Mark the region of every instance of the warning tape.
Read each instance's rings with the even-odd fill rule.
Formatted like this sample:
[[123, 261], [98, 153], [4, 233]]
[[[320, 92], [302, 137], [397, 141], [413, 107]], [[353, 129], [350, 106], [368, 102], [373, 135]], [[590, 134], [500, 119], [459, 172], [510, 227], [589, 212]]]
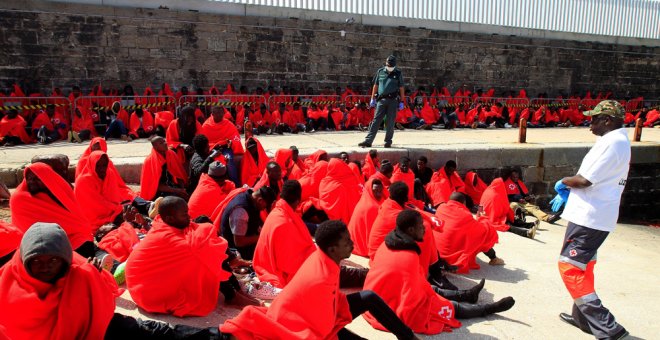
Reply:
[[0, 106], [3, 110], [18, 110], [29, 109], [33, 110], [38, 109], [45, 109], [48, 105], [52, 105], [56, 107], [68, 106], [68, 104], [58, 104], [52, 103], [54, 104], [47, 104], [27, 105], [10, 105]]
[[[176, 101], [165, 101], [167, 102], [163, 102], [144, 104], [138, 104], [123, 106], [122, 108], [129, 110], [148, 108], [163, 106], [168, 105], [176, 104]], [[111, 106], [97, 106], [92, 108], [93, 111], [103, 110], [107, 110], [111, 108]]]

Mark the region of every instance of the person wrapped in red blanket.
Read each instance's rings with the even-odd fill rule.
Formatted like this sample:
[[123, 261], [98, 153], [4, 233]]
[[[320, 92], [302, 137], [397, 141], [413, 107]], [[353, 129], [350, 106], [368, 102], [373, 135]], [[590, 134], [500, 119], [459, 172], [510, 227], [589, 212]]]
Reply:
[[0, 146], [9, 146], [21, 144], [28, 144], [32, 142], [32, 138], [30, 137], [25, 129], [27, 124], [24, 118], [19, 115], [18, 114], [17, 110], [12, 109], [7, 112], [7, 115], [0, 120]]
[[320, 224], [315, 235], [319, 248], [310, 254], [286, 288], [277, 296], [269, 308], [263, 307], [247, 307], [235, 318], [227, 320], [219, 327], [222, 333], [229, 334], [238, 339], [269, 339], [273, 340], [308, 339], [355, 339], [359, 337], [343, 327], [367, 310], [399, 339], [418, 339], [413, 333], [376, 294], [370, 291], [362, 291], [346, 295], [340, 291], [340, 261], [351, 256], [352, 242], [345, 224], [339, 221], [327, 221]]
[[465, 205], [466, 198], [464, 194], [456, 192], [450, 196], [450, 201], [440, 207], [436, 214], [442, 226], [442, 232], [435, 231], [433, 232], [437, 248], [441, 257], [450, 264], [458, 267], [457, 273], [467, 273], [472, 269], [480, 269], [476, 261], [476, 256], [483, 251], [490, 259], [490, 265], [497, 265], [503, 264], [502, 260], [496, 257], [493, 247], [498, 241], [497, 231], [490, 221], [484, 216], [479, 215], [475, 219]]
[[190, 198], [185, 190], [188, 174], [179, 161], [178, 157], [174, 151], [168, 149], [166, 141], [163, 137], [157, 136], [151, 139], [152, 149], [151, 153], [146, 157], [142, 167], [140, 182], [141, 186], [140, 196], [147, 200], [153, 200], [157, 197], [169, 195], [175, 195], [186, 199]]
[[132, 202], [135, 197], [134, 193], [128, 189], [123, 181], [119, 176], [117, 171], [105, 152], [101, 151], [95, 151], [90, 154], [87, 165], [82, 171], [76, 179], [74, 192], [79, 203], [85, 215], [92, 225], [94, 233], [102, 224], [113, 222], [119, 225], [122, 221], [123, 205]]
[[128, 290], [136, 304], [148, 312], [170, 314], [178, 317], [189, 316], [204, 316], [215, 309], [219, 293], [221, 290], [227, 302], [240, 301], [235, 297], [244, 296], [233, 284], [225, 285], [232, 276], [224, 264], [227, 257], [227, 241], [217, 235], [217, 230], [213, 224], [207, 223], [198, 224], [190, 221], [186, 202], [179, 197], [165, 197], [160, 204], [159, 213], [145, 239], [141, 241], [129, 256], [126, 263], [126, 281]]
[[115, 299], [119, 294], [117, 287], [111, 275], [106, 271], [99, 271], [84, 258], [74, 252], [65, 231], [55, 223], [36, 223], [26, 230], [19, 247], [9, 263], [0, 268], [0, 322], [5, 328], [6, 335], [12, 339], [103, 339], [113, 318], [115, 307]]
[[[59, 224], [65, 231], [74, 249], [78, 249], [85, 244], [93, 244], [93, 228], [77, 201], [73, 190], [70, 185], [49, 166], [43, 163], [35, 163], [27, 166], [24, 171], [24, 179], [12, 195], [10, 201], [12, 224], [24, 232], [36, 222], [49, 222]], [[91, 256], [92, 254], [84, 254]]]
[[385, 199], [383, 183], [378, 179], [371, 179], [365, 183], [365, 187], [361, 197], [355, 209], [348, 225], [348, 229], [354, 244], [353, 254], [365, 257], [368, 257], [368, 240], [371, 228], [378, 214], [379, 207]]
[[[469, 303], [450, 301], [437, 294], [426, 279], [426, 268], [421, 267], [419, 257], [421, 253], [420, 243], [425, 239], [425, 229], [422, 217], [418, 211], [410, 210], [404, 210], [396, 217], [396, 227], [386, 236], [385, 240], [376, 253], [364, 287], [373, 291], [380, 296], [405, 324], [417, 333], [430, 334], [435, 334], [462, 326], [456, 318], [472, 318], [505, 311], [511, 308], [515, 302], [510, 296], [497, 302], [485, 305], [478, 305]], [[365, 318], [374, 328], [384, 330], [383, 324], [376, 319], [372, 313], [366, 313]]]
[[327, 214], [330, 219], [337, 219], [341, 220], [345, 223], [349, 222], [356, 205], [360, 198], [360, 187], [355, 176], [346, 163], [336, 157], [329, 161], [327, 174], [321, 181], [319, 188], [319, 196], [321, 207]]
[[231, 191], [235, 189], [235, 184], [227, 179], [227, 169], [221, 162], [215, 161], [209, 165], [208, 173], [202, 174], [199, 183], [191, 196], [188, 204], [190, 217], [194, 219], [203, 215], [210, 217], [216, 208]]

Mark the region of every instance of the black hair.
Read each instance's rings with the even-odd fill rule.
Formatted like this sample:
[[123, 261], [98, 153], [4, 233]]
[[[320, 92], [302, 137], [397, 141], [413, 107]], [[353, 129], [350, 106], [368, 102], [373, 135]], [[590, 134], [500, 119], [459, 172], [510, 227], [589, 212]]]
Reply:
[[417, 159], [420, 161], [424, 162], [424, 164], [428, 164], [428, 160], [427, 157], [423, 156], [421, 156]]
[[405, 209], [399, 213], [396, 219], [396, 229], [399, 231], [404, 231], [409, 228], [415, 225], [422, 220], [422, 216], [419, 212], [415, 210]]
[[301, 184], [296, 180], [288, 180], [283, 183], [281, 194], [280, 192], [280, 197], [288, 203], [292, 204], [297, 201], [301, 201], [302, 189]]
[[369, 156], [372, 158], [376, 157], [377, 155], [377, 150], [375, 149], [371, 149], [369, 152]]
[[380, 185], [382, 186], [383, 184], [381, 180], [376, 178], [375, 177], [372, 181], [372, 186], [375, 185]]
[[163, 218], [167, 216], [172, 216], [175, 212], [181, 208], [181, 205], [187, 205], [186, 201], [179, 197], [175, 196], [168, 196], [164, 197], [158, 207], [158, 212]]
[[466, 197], [463, 193], [456, 191], [457, 192], [453, 192], [448, 199], [462, 203], [464, 206], [466, 203]]
[[259, 196], [260, 197], [266, 201], [267, 205], [269, 208], [276, 199], [276, 194], [273, 190], [273, 189], [267, 186], [263, 186], [256, 191]]
[[456, 169], [457, 167], [457, 163], [453, 160], [448, 160], [445, 164], [445, 168], [450, 167]]
[[390, 198], [395, 201], [399, 203], [403, 203], [407, 201], [408, 197], [409, 189], [407, 185], [403, 182], [402, 181], [398, 181], [391, 184], [388, 190], [390, 195]]
[[380, 172], [384, 174], [387, 173], [392, 173], [394, 170], [394, 168], [392, 164], [388, 162], [384, 163], [382, 163], [380, 168]]
[[196, 153], [201, 154], [206, 152], [209, 145], [209, 141], [207, 137], [203, 134], [199, 134], [199, 135], [194, 136], [192, 140], [192, 145]]
[[317, 228], [315, 234], [315, 240], [317, 245], [323, 252], [327, 252], [329, 247], [337, 245], [343, 234], [348, 232], [347, 225], [340, 220], [329, 220], [321, 223]]
[[406, 162], [410, 162], [411, 161], [410, 158], [409, 158], [405, 156], [404, 156], [400, 158], [399, 163], [402, 164]]

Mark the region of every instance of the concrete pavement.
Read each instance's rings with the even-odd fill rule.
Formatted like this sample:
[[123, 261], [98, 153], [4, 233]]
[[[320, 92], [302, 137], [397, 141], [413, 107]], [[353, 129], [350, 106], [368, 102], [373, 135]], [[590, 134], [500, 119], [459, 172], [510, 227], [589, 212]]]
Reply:
[[[507, 296], [513, 296], [517, 304], [509, 311], [484, 318], [463, 320], [463, 326], [450, 333], [421, 337], [427, 339], [588, 339], [593, 338], [559, 320], [559, 312], [570, 312], [572, 301], [560, 278], [557, 267], [557, 260], [565, 229], [565, 220], [556, 225], [541, 223], [541, 229], [534, 241], [509, 233], [500, 233], [500, 241], [495, 247], [497, 254], [505, 260], [506, 265], [494, 267], [487, 264], [485, 255], [478, 256], [481, 269], [472, 271], [467, 275], [451, 275], [450, 280], [462, 288], [470, 287], [482, 278], [486, 278], [486, 285], [480, 296], [480, 302], [491, 302]], [[619, 321], [632, 335], [627, 339], [658, 339], [660, 324], [655, 321], [660, 310], [657, 291], [658, 287], [658, 273], [656, 265], [660, 260], [660, 249], [656, 246], [660, 240], [660, 228], [640, 225], [620, 224], [601, 247], [595, 272], [597, 293]], [[131, 300], [127, 292], [117, 300], [117, 311], [137, 317], [146, 317], [178, 324], [182, 323], [203, 327], [212, 327], [237, 314], [238, 309], [225, 307], [219, 300], [218, 308], [207, 317], [199, 318], [181, 318], [151, 315], [139, 310]], [[367, 339], [396, 339], [391, 334], [375, 330], [361, 316], [347, 327]], [[349, 260], [367, 267], [367, 260], [353, 255]]]

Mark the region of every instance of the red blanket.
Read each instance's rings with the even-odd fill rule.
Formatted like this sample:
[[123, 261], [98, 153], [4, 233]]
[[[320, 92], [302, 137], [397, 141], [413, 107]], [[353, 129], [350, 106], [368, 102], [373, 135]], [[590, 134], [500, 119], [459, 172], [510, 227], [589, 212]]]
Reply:
[[217, 236], [217, 230], [211, 223], [199, 224], [191, 222], [189, 226], [183, 229], [178, 229], [165, 224], [158, 216], [154, 221], [148, 234], [131, 253], [126, 263], [126, 283], [131, 296], [138, 306], [151, 313], [167, 313], [178, 317], [189, 316], [205, 316], [216, 308], [220, 282], [228, 279], [231, 274], [222, 270], [221, 265], [226, 258], [227, 241]]
[[290, 282], [308, 256], [315, 251], [316, 247], [305, 224], [302, 219], [285, 201], [279, 199], [265, 221], [256, 246], [253, 263], [254, 268], [260, 280], [269, 282], [276, 287], [283, 288]]
[[378, 210], [384, 199], [376, 200], [372, 188], [373, 179], [366, 182], [364, 190], [360, 199], [356, 206], [350, 221], [348, 225], [348, 229], [354, 244], [353, 254], [366, 257], [368, 256], [368, 241], [370, 232], [378, 214]]
[[47, 222], [59, 224], [65, 230], [74, 250], [87, 241], [92, 241], [92, 235], [93, 228], [77, 201], [71, 186], [49, 166], [43, 163], [35, 163], [27, 166], [24, 171], [25, 176], [29, 170], [33, 173], [43, 182], [45, 186], [59, 202], [54, 201], [47, 193], [39, 193], [34, 196], [28, 192], [27, 185], [25, 178], [17, 188], [10, 198], [11, 215], [13, 224], [24, 232], [36, 222]]
[[352, 321], [352, 317], [346, 296], [339, 290], [339, 275], [340, 267], [319, 249], [311, 254], [300, 268], [298, 273], [284, 290], [273, 301], [269, 308], [248, 306], [236, 318], [227, 320], [220, 328], [221, 332], [229, 333], [240, 339], [262, 339], [285, 340], [293, 339], [308, 340], [337, 339], [337, 332]]
[[328, 162], [324, 161], [320, 161], [315, 164], [310, 169], [306, 174], [299, 179], [302, 189], [302, 194], [301, 199], [303, 202], [311, 198], [319, 198], [319, 187], [322, 179], [327, 175], [328, 167]]
[[[180, 139], [179, 132], [179, 128], [178, 119], [173, 119], [167, 129], [166, 136], [167, 143], [170, 148], [175, 149], [182, 143]], [[196, 134], [201, 133], [202, 129], [202, 125], [196, 121]]]
[[389, 187], [391, 184], [391, 179], [387, 177], [379, 171], [376, 171], [375, 173], [368, 178], [368, 180], [379, 179], [383, 184], [385, 191], [384, 189], [384, 194], [388, 197], [389, 197], [389, 193], [388, 191]]
[[494, 225], [498, 231], [506, 231], [510, 228], [506, 223], [507, 221], [512, 222], [514, 221], [514, 213], [509, 204], [506, 189], [503, 180], [500, 178], [495, 178], [484, 192], [481, 198], [480, 205], [482, 205], [485, 213], [488, 218]]
[[154, 117], [149, 111], [143, 110], [142, 123], [136, 113], [131, 114], [130, 119], [129, 130], [131, 134], [137, 136], [137, 131], [141, 126], [145, 133], [149, 134], [153, 132], [155, 127], [154, 122]]
[[214, 224], [218, 230], [221, 230], [221, 224], [222, 220], [221, 220], [224, 210], [230, 201], [232, 200], [238, 195], [248, 190], [249, 189], [245, 187], [241, 187], [233, 190], [229, 192], [227, 196], [217, 205], [210, 217], [214, 222]]
[[[455, 312], [452, 303], [435, 293], [426, 279], [427, 269], [419, 265], [419, 257], [417, 253], [411, 250], [391, 250], [383, 243], [376, 252], [364, 285], [364, 290], [372, 290], [382, 298], [393, 310], [402, 321], [416, 333], [429, 334], [435, 334], [445, 331], [449, 332], [453, 328], [461, 327], [461, 323], [455, 319]], [[375, 329], [387, 330], [368, 312], [363, 316]]]
[[320, 159], [323, 155], [327, 156], [327, 152], [324, 150], [318, 150], [306, 158], [304, 162], [307, 168], [312, 168], [316, 163], [320, 161]]
[[159, 111], [154, 114], [154, 122], [155, 126], [161, 126], [166, 132], [170, 124], [174, 118], [174, 114], [170, 111]]
[[93, 150], [92, 149], [93, 146], [96, 145], [101, 149], [99, 150], [108, 153], [107, 143], [104, 138], [100, 137], [94, 137], [90, 142], [88, 146], [83, 153], [79, 159], [76, 166], [75, 177], [77, 178], [87, 164], [89, 156]]
[[215, 122], [212, 116], [206, 120], [202, 126], [202, 133], [208, 138], [211, 148], [217, 144], [224, 145], [227, 140], [231, 141], [231, 146], [235, 155], [242, 155], [244, 152], [239, 133], [234, 124], [225, 118], [219, 123]]
[[105, 271], [100, 272], [74, 251], [72, 264], [66, 274], [54, 284], [45, 283], [30, 276], [26, 271], [19, 252], [17, 251], [11, 261], [0, 269], [0, 322], [5, 328], [6, 335], [11, 339], [52, 340], [87, 339], [103, 339], [115, 309], [115, 299], [118, 295], [117, 286], [109, 272]]
[[389, 181], [392, 183], [399, 181], [404, 182], [408, 187], [408, 198], [410, 201], [414, 200], [414, 185], [415, 177], [414, 173], [410, 170], [406, 173], [402, 172], [398, 164], [394, 167], [394, 171], [392, 176]]
[[451, 264], [459, 267], [457, 273], [467, 273], [471, 269], [479, 269], [480, 267], [476, 261], [476, 256], [481, 252], [489, 251], [498, 241], [497, 231], [488, 219], [484, 217], [479, 217], [476, 221], [469, 210], [461, 203], [454, 201], [450, 201], [440, 207], [435, 214], [442, 223], [443, 231], [434, 233], [436, 245], [441, 257]]
[[247, 144], [250, 139], [255, 140], [257, 146], [258, 158], [256, 161], [253, 157], [251, 153], [246, 151], [243, 156], [241, 171], [241, 179], [243, 184], [248, 186], [253, 187], [264, 171], [269, 160], [269, 159], [259, 140], [251, 136], [245, 143]]
[[[508, 179], [504, 181], [504, 186], [506, 190], [506, 194], [509, 195], [527, 195], [529, 191], [523, 181], [520, 180], [514, 183], [511, 179], [512, 178], [508, 178]], [[522, 189], [521, 193], [520, 189]]]
[[319, 188], [319, 197], [322, 209], [326, 212], [329, 218], [335, 220], [340, 220], [348, 224], [355, 208], [360, 198], [360, 187], [355, 176], [346, 163], [336, 157], [329, 161], [327, 175], [321, 181]]
[[449, 196], [455, 191], [464, 192], [464, 184], [457, 172], [452, 173], [451, 179], [447, 175], [443, 166], [438, 171], [434, 172], [430, 182], [425, 187], [427, 193], [432, 202], [433, 206], [436, 206], [449, 200]]
[[365, 159], [364, 163], [362, 167], [362, 173], [364, 177], [368, 179], [378, 171], [379, 167], [379, 161], [377, 157], [374, 161], [370, 156], [368, 152], [365, 157]]
[[466, 194], [470, 196], [474, 204], [479, 204], [482, 195], [487, 186], [476, 173], [472, 171], [468, 171], [465, 176], [465, 182], [464, 180]]
[[11, 224], [0, 220], [0, 257], [5, 256], [14, 251], [18, 249], [23, 235], [23, 231]]
[[98, 245], [99, 248], [107, 252], [113, 256], [113, 258], [120, 262], [125, 262], [132, 251], [136, 247], [139, 242], [136, 229], [128, 222], [124, 222], [118, 228], [111, 231], [102, 238]]
[[129, 190], [123, 181], [118, 181], [119, 176], [111, 161], [109, 161], [108, 168], [105, 179], [99, 178], [95, 170], [97, 164], [103, 155], [107, 155], [102, 151], [95, 151], [90, 154], [88, 164], [76, 179], [74, 192], [79, 203], [88, 220], [90, 221], [95, 231], [103, 224], [112, 222], [118, 214], [122, 213], [122, 202], [127, 201], [132, 201], [134, 197], [127, 189]]
[[383, 242], [387, 234], [395, 228], [396, 224], [396, 218], [403, 209], [396, 201], [388, 198], [381, 204], [376, 218], [368, 235], [367, 249], [369, 258], [373, 260], [375, 253]]
[[359, 185], [362, 187], [364, 186], [365, 180], [362, 174], [361, 175], [361, 170], [359, 166], [355, 163], [352, 162], [348, 164], [348, 166], [354, 174], [356, 177]]
[[166, 157], [163, 156], [154, 149], [152, 148], [151, 153], [146, 157], [142, 167], [140, 182], [141, 186], [140, 196], [147, 200], [153, 200], [157, 192], [160, 178], [162, 174], [162, 168], [164, 164], [167, 164], [167, 170], [178, 182], [185, 183], [187, 180], [187, 173], [179, 161], [177, 154], [171, 150], [167, 150]]
[[194, 219], [202, 215], [211, 216], [216, 208], [231, 191], [235, 189], [235, 185], [233, 182], [226, 180], [223, 185], [219, 185], [212, 177], [205, 173], [201, 175], [198, 185], [190, 197], [188, 205], [190, 218]]
[[23, 143], [27, 144], [32, 142], [32, 138], [28, 134], [25, 129], [26, 125], [24, 118], [19, 115], [15, 118], [10, 120], [8, 116], [3, 117], [0, 121], [0, 140], [6, 136], [10, 136], [19, 137]]

